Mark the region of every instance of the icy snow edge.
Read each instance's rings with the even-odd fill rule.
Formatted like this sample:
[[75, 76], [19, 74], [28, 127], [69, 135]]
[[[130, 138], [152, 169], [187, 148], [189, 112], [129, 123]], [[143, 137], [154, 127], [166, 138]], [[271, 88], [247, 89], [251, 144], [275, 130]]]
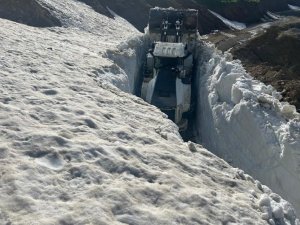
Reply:
[[300, 11], [300, 7], [288, 4], [288, 7], [292, 10], [296, 11]]
[[280, 194], [293, 204], [300, 213], [300, 178], [299, 174], [300, 168], [300, 116], [296, 111], [295, 107], [284, 102], [280, 102], [280, 94], [274, 90], [271, 86], [267, 86], [254, 79], [246, 72], [241, 64], [239, 60], [232, 60], [232, 56], [228, 53], [223, 54], [215, 49], [213, 45], [203, 44], [199, 47], [200, 67], [198, 72], [199, 76], [198, 109], [201, 109], [197, 113], [197, 134], [200, 142], [206, 147], [229, 162], [245, 171], [273, 189], [276, 192]]
[[224, 22], [229, 28], [237, 30], [242, 30], [246, 28], [246, 25], [243, 23], [242, 23], [235, 21], [231, 21], [223, 17], [217, 13], [210, 10], [209, 9], [210, 13], [211, 13], [218, 18]]

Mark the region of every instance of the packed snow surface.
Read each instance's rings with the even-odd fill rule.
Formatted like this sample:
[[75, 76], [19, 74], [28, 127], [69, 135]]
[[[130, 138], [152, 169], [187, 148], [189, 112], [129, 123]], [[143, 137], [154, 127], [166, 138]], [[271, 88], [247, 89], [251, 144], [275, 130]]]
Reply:
[[125, 21], [118, 18], [112, 20], [98, 14], [85, 5], [73, 0], [38, 0], [47, 8], [51, 8], [52, 12], [62, 21], [64, 28], [34, 28], [6, 20], [0, 19], [0, 88], [0, 224], [37, 225], [134, 224], [138, 225], [159, 224], [275, 224], [300, 225], [292, 206], [278, 195], [242, 171], [234, 168], [199, 145], [183, 142], [174, 123], [167, 119], [157, 108], [122, 90], [129, 92], [133, 90], [136, 75], [141, 58], [139, 54], [143, 48], [143, 37]]
[[232, 21], [225, 18], [219, 14], [210, 10], [209, 10], [212, 14], [224, 22], [229, 28], [237, 30], [242, 30], [246, 28], [246, 24], [235, 21]]
[[300, 11], [300, 7], [288, 4], [288, 6], [291, 10]]
[[200, 58], [198, 76], [199, 76], [198, 93], [197, 132], [198, 138], [201, 143], [210, 150], [234, 165], [242, 169], [270, 187], [276, 192], [282, 195], [294, 205], [299, 214], [300, 212], [300, 116], [296, 111], [296, 107], [280, 101], [281, 96], [271, 86], [267, 86], [255, 80], [246, 73], [239, 60], [232, 60], [231, 55], [227, 53], [223, 54], [217, 51], [214, 47], [207, 44], [202, 44], [199, 48], [199, 56]]

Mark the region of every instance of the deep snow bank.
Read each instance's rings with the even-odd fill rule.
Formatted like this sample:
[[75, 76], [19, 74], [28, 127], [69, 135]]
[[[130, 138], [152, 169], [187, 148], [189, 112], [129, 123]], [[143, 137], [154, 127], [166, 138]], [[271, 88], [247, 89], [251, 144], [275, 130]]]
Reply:
[[[123, 92], [110, 84], [115, 83], [121, 87], [128, 87], [130, 74], [122, 73], [130, 70], [122, 69], [107, 56], [109, 51], [118, 52], [121, 43], [141, 34], [122, 21], [112, 20], [97, 14], [87, 6], [71, 0], [43, 0], [44, 4], [52, 10], [64, 24], [64, 28], [38, 29], [0, 19], [0, 37], [1, 41], [0, 56], [0, 172], [0, 224], [16, 224], [20, 225], [37, 224], [49, 225], [124, 224], [146, 225], [151, 224], [226, 224], [231, 223], [255, 225], [272, 223], [283, 224], [298, 224], [291, 205], [241, 171], [232, 167], [198, 145], [182, 142], [176, 126], [157, 109], [138, 98]], [[137, 62], [137, 54], [132, 50], [133, 61]]]
[[[139, 95], [140, 88], [142, 80], [142, 67], [145, 60], [146, 53], [148, 45], [148, 37], [145, 35], [136, 35], [136, 36], [125, 41], [120, 43], [115, 49], [107, 49], [106, 56], [111, 60], [120, 68], [123, 70], [124, 74], [126, 74], [128, 78], [128, 84], [126, 89], [120, 88], [124, 91], [138, 95]], [[112, 81], [117, 87], [121, 86]], [[104, 74], [105, 77], [108, 74]]]
[[[52, 225], [79, 224], [158, 224], [222, 224], [231, 222], [241, 224], [267, 224], [267, 218], [274, 222], [278, 218], [288, 224], [295, 224], [296, 219], [290, 204], [256, 182], [252, 178], [241, 171], [233, 168], [198, 145], [183, 142], [174, 123], [169, 120], [157, 109], [138, 98], [123, 92], [108, 83], [112, 66], [110, 60], [104, 57], [110, 48], [116, 49], [115, 45], [104, 41], [107, 36], [107, 30], [102, 30], [103, 36], [91, 34], [81, 30], [55, 28], [50, 30], [29, 27], [0, 19], [0, 36], [2, 47], [0, 51], [0, 81], [1, 85], [0, 110], [0, 172], [0, 224], [15, 224], [22, 225], [35, 224]], [[93, 72], [95, 67], [102, 69], [108, 78], [105, 83], [98, 79]], [[113, 27], [117, 33], [119, 27]]]
[[270, 86], [266, 86], [258, 81], [252, 79], [245, 71], [239, 61], [233, 61], [228, 53], [223, 55], [212, 46], [203, 43], [199, 48], [199, 82], [197, 122], [197, 129], [199, 141], [210, 150], [234, 165], [242, 169], [267, 185], [290, 201], [300, 213], [300, 124], [300, 116], [296, 112], [295, 107], [288, 104], [279, 102], [280, 95]]

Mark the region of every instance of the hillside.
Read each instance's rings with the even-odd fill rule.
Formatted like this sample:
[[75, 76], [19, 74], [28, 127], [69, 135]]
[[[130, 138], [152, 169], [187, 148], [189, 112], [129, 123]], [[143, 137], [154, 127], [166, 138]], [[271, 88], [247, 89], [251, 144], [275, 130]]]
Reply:
[[[251, 24], [261, 22], [262, 17], [268, 17], [267, 12], [270, 11], [274, 12], [288, 10], [288, 3], [300, 7], [300, 0], [271, 0], [249, 1], [244, 0], [238, 1], [204, 0], [130, 0], [132, 1], [118, 0], [113, 1], [105, 0], [78, 0], [91, 6], [96, 11], [106, 16], [113, 17], [108, 8], [112, 10], [127, 20], [136, 27], [142, 33], [147, 25], [149, 8], [157, 6], [162, 7], [187, 8], [199, 9], [199, 32], [202, 34], [207, 34], [214, 30], [223, 30], [228, 28], [222, 21], [211, 14], [208, 10], [212, 10], [231, 20]], [[59, 21], [49, 15], [35, 0], [25, 0], [21, 2], [17, 0], [0, 0], [1, 5], [0, 10], [0, 17], [14, 20], [15, 21], [35, 26], [46, 26], [50, 25], [55, 26], [60, 26]], [[26, 14], [30, 9], [34, 9], [32, 14]]]
[[300, 48], [300, 19], [295, 18], [288, 21], [280, 21], [274, 25], [263, 34], [238, 47], [232, 51], [235, 57], [242, 60], [247, 70], [256, 78], [267, 84], [270, 84], [282, 93], [283, 101], [287, 101], [296, 106], [297, 109], [300, 113], [300, 58], [299, 54]]
[[289, 9], [288, 4], [299, 5], [300, 7], [300, 0], [271, 0], [249, 1], [244, 0], [238, 1], [205, 0], [133, 0], [129, 1], [119, 0], [114, 1], [102, 0], [79, 0], [93, 7], [97, 11], [105, 15], [111, 16], [107, 8], [108, 7], [121, 16], [125, 18], [139, 30], [143, 31], [147, 24], [148, 20], [148, 12], [151, 7], [159, 6], [160, 7], [187, 8], [193, 8], [199, 10], [199, 30], [200, 34], [207, 34], [214, 30], [228, 29], [223, 22], [212, 15], [208, 10], [209, 9], [217, 12], [228, 19], [245, 23], [250, 24], [261, 22], [262, 18], [267, 16], [267, 12], [270, 11], [275, 12]]

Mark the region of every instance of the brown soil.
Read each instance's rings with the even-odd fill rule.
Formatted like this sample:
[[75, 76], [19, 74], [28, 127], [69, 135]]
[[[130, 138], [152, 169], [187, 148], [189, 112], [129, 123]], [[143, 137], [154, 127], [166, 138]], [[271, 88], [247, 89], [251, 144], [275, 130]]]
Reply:
[[[263, 28], [260, 26], [253, 28], [247, 29], [243, 31], [231, 32], [229, 33], [236, 36], [229, 37], [222, 33], [213, 34], [208, 37], [210, 41], [216, 44], [217, 47], [223, 51], [225, 51], [231, 48], [231, 52], [235, 58], [240, 60], [246, 69], [252, 76], [266, 84], [270, 84], [282, 93], [283, 101], [287, 101], [295, 106], [300, 113], [300, 27], [300, 18], [290, 17], [279, 21], [273, 22], [271, 28]], [[253, 37], [254, 30], [257, 34]]]

